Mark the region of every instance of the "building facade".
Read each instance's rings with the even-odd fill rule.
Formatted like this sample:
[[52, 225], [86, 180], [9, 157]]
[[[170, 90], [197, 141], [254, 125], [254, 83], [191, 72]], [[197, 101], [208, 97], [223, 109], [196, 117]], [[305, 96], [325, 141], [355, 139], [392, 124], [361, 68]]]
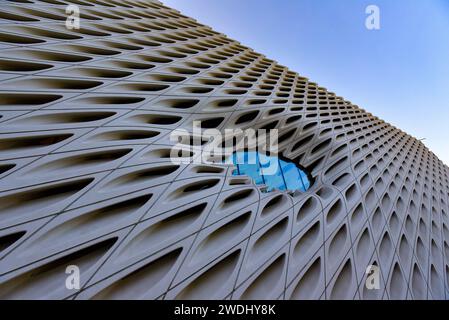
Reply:
[[[159, 2], [147, 0], [3, 1], [0, 15], [0, 299], [445, 299], [449, 297], [449, 170], [422, 142], [270, 59]], [[310, 186], [301, 191], [269, 190], [247, 175], [238, 175], [233, 164], [186, 161], [174, 164], [170, 156], [175, 144], [190, 151], [183, 158], [194, 159], [210, 141], [194, 135], [194, 121], [201, 121], [202, 129], [277, 129], [279, 155], [301, 167], [310, 178]], [[182, 132], [177, 142], [170, 138], [175, 131]], [[191, 146], [196, 138], [201, 145]]]

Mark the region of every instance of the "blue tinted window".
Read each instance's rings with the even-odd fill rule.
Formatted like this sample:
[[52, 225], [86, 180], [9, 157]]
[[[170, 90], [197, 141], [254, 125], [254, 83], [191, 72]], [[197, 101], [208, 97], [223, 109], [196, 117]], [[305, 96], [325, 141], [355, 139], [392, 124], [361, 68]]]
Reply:
[[310, 186], [310, 182], [307, 174], [293, 163], [274, 156], [269, 156], [256, 152], [237, 152], [233, 154], [232, 161], [237, 168], [233, 173], [233, 175], [247, 175], [253, 179], [256, 184], [265, 184], [267, 187], [267, 191], [272, 191], [276, 189], [280, 190], [297, 191], [295, 190], [306, 191]]

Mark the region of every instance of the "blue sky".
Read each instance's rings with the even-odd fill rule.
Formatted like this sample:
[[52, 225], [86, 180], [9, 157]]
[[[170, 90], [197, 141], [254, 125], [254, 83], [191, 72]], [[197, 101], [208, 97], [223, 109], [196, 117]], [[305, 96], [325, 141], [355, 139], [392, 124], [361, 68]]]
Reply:
[[[449, 1], [441, 0], [293, 0], [161, 0], [167, 5], [176, 9], [262, 53], [374, 114], [418, 138], [425, 138], [424, 143], [447, 164], [449, 163]], [[380, 30], [368, 30], [365, 26], [365, 8], [372, 4], [380, 8]]]

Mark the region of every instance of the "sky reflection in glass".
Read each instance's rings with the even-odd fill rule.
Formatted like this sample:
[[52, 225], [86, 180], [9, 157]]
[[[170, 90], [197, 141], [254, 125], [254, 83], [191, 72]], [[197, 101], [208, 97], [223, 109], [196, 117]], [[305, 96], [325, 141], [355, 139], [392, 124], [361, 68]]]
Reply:
[[276, 189], [281, 190], [295, 191], [298, 190], [304, 192], [310, 187], [310, 182], [306, 173], [297, 167], [294, 163], [283, 160], [275, 156], [269, 156], [256, 152], [252, 151], [250, 152], [237, 152], [233, 154], [232, 159], [233, 163], [237, 168], [233, 173], [233, 175], [247, 175], [253, 179], [256, 184], [266, 184], [268, 192]]

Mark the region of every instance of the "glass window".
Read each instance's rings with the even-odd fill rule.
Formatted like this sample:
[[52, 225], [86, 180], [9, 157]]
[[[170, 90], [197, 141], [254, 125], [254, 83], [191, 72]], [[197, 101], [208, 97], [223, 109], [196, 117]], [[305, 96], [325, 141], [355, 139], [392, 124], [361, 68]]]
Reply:
[[310, 187], [310, 181], [306, 172], [299, 168], [292, 162], [273, 156], [269, 156], [256, 152], [235, 152], [232, 157], [234, 165], [238, 168], [233, 173], [233, 175], [247, 175], [253, 179], [256, 184], [265, 184], [267, 187], [267, 191], [280, 190], [296, 191], [297, 190], [304, 192]]

